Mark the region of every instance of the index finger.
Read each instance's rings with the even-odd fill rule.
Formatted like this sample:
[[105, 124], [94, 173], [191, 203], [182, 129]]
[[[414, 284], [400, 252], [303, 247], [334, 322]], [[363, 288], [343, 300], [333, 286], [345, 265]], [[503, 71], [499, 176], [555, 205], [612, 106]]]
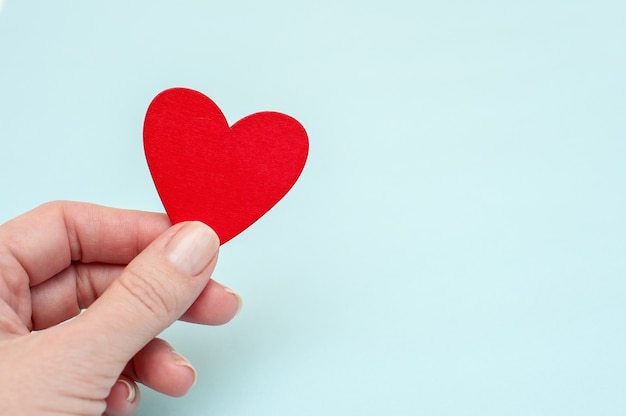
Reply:
[[0, 226], [0, 279], [5, 271], [19, 272], [20, 267], [27, 274], [30, 286], [36, 285], [64, 270], [75, 260], [86, 263], [97, 262], [116, 264], [127, 264], [151, 242], [172, 224], [165, 214], [111, 208], [87, 203], [57, 201], [42, 205]]

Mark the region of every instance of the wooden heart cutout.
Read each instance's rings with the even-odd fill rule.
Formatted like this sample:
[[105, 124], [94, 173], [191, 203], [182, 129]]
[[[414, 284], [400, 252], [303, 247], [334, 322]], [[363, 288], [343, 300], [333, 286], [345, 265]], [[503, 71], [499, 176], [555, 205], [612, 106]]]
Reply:
[[240, 120], [230, 128], [222, 112], [211, 99], [199, 92], [183, 88], [174, 88], [163, 91], [154, 98], [147, 110], [144, 125], [144, 149], [149, 169], [162, 202], [172, 223], [190, 220], [200, 220], [215, 230], [223, 244], [242, 232], [272, 208], [293, 186], [304, 168], [308, 152], [308, 140], [306, 132], [302, 125], [292, 117], [276, 112], [261, 112], [250, 115]]

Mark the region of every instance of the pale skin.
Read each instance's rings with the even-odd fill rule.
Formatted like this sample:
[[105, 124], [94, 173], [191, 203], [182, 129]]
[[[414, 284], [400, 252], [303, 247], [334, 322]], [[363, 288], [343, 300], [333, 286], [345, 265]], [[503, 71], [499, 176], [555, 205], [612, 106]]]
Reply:
[[219, 240], [210, 228], [198, 222], [182, 223], [172, 226], [164, 214], [122, 210], [75, 202], [53, 202], [35, 209], [0, 226], [0, 415], [133, 415], [139, 404], [138, 382], [170, 396], [183, 396], [192, 386], [197, 376], [193, 367], [167, 343], [155, 337], [177, 319], [208, 325], [218, 325], [230, 321], [241, 307], [241, 299], [233, 292], [210, 278], [217, 260]]

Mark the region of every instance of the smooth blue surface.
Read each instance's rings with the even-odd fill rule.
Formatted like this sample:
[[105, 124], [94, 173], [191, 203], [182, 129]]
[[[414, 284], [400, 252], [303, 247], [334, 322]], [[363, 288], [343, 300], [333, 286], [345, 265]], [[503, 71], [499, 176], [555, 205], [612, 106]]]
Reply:
[[623, 415], [626, 410], [626, 182], [626, 4], [622, 1], [329, 1], [131, 2], [7, 1], [0, 18], [0, 222], [51, 199], [70, 199], [145, 210], [162, 210], [143, 157], [141, 133], [144, 112], [153, 95], [170, 86], [192, 87], [212, 96], [232, 122], [254, 111], [279, 110], [300, 119], [311, 139], [310, 159], [298, 185], [279, 205], [248, 231], [223, 247], [215, 277], [239, 291], [246, 301], [242, 313], [229, 325], [212, 329], [177, 323], [164, 336], [197, 366], [201, 379], [185, 399], [172, 399], [144, 391], [141, 415], [608, 415]]

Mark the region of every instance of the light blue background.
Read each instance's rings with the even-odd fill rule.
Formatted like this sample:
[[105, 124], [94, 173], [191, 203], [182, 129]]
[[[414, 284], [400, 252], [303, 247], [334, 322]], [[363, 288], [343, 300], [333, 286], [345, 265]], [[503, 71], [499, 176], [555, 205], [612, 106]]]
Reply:
[[300, 119], [311, 137], [310, 159], [299, 183], [279, 205], [245, 233], [223, 247], [216, 278], [239, 291], [246, 301], [242, 313], [229, 325], [213, 329], [178, 323], [164, 334], [199, 369], [200, 381], [185, 399], [171, 399], [144, 390], [141, 415], [623, 415], [626, 411], [626, 56], [626, 4], [622, 1], [409, 1], [319, 0], [305, 3], [289, 1], [90, 1], [7, 1], [0, 18], [0, 223], [50, 199], [70, 199], [144, 210], [162, 210], [144, 160], [141, 134], [144, 112], [153, 96], [169, 86], [187, 86], [208, 94], [220, 105], [230, 122], [260, 110], [279, 110]]

